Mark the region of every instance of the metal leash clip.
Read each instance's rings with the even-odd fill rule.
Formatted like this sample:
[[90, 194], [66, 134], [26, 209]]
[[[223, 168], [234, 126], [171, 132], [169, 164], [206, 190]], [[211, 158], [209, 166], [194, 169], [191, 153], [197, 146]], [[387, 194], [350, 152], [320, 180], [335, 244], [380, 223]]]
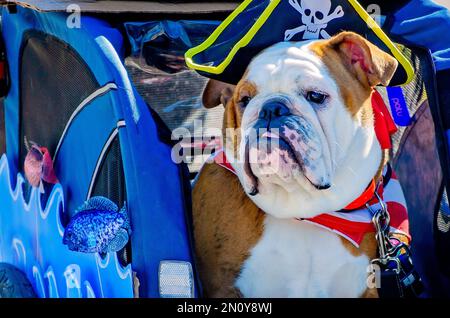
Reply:
[[374, 195], [378, 201], [380, 208], [376, 211], [366, 202], [366, 207], [372, 215], [372, 221], [375, 227], [376, 233], [376, 239], [378, 244], [379, 254], [379, 258], [372, 260], [377, 262], [384, 264], [386, 263], [389, 252], [392, 247], [389, 239], [390, 221], [390, 217], [385, 204], [376, 191], [375, 191]]
[[411, 252], [408, 246], [397, 238], [392, 236], [390, 230], [390, 217], [386, 205], [380, 197], [377, 190], [374, 194], [381, 208], [374, 210], [367, 202], [366, 207], [372, 215], [372, 221], [376, 230], [375, 235], [377, 241], [379, 252], [379, 257], [372, 260], [371, 263], [379, 268], [380, 272], [381, 286], [378, 290], [380, 297], [385, 298], [393, 298], [416, 297], [422, 293], [423, 287], [421, 280], [417, 272], [415, 271], [411, 256]]

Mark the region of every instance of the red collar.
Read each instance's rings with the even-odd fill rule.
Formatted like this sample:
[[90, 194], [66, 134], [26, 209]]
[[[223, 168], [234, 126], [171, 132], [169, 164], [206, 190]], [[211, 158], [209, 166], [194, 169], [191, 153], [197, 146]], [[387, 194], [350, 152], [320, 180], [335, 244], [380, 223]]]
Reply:
[[[357, 247], [361, 244], [366, 234], [374, 231], [374, 227], [372, 221], [372, 215], [365, 206], [366, 202], [373, 208], [378, 208], [379, 204], [378, 201], [372, 198], [375, 190], [371, 185], [376, 186], [373, 181], [366, 191], [357, 199], [347, 206], [353, 209], [350, 211], [340, 211], [324, 213], [312, 218], [306, 219], [293, 219], [296, 221], [301, 221], [310, 223], [335, 233], [348, 240]], [[393, 233], [398, 233], [404, 235], [410, 239], [408, 216], [404, 196], [399, 183], [393, 171], [390, 176], [386, 172], [386, 184], [381, 181], [376, 190], [388, 208], [391, 222], [390, 231]], [[234, 169], [226, 159], [224, 151], [220, 150], [214, 156], [214, 162], [235, 174]], [[364, 207], [358, 209], [357, 206]]]
[[353, 201], [344, 208], [343, 211], [350, 211], [358, 209], [362, 207], [372, 199], [376, 190], [376, 183], [374, 179], [373, 178], [369, 185], [363, 193]]

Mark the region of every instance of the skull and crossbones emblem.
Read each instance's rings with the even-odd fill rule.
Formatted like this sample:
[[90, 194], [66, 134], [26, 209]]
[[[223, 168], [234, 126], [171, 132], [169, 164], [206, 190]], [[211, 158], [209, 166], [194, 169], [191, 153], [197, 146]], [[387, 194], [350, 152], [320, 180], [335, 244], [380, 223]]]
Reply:
[[302, 25], [296, 28], [287, 30], [285, 32], [285, 36], [284, 40], [287, 41], [291, 40], [295, 35], [301, 32], [304, 32], [303, 39], [307, 40], [323, 38], [330, 38], [330, 34], [325, 30], [329, 22], [333, 20], [344, 16], [344, 12], [342, 6], [337, 6], [335, 10], [331, 13], [331, 0], [289, 0], [289, 4], [297, 11], [301, 14]]

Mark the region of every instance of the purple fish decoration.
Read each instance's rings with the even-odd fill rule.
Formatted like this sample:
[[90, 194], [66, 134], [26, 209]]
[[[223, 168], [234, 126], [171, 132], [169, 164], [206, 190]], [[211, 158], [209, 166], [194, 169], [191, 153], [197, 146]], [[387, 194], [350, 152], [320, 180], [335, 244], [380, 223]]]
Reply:
[[120, 211], [115, 203], [104, 197], [97, 196], [92, 198], [87, 201], [78, 209], [76, 214], [66, 227], [63, 238], [63, 244], [67, 245], [70, 250], [79, 252], [90, 253], [99, 253], [116, 252], [124, 248], [128, 241], [131, 234], [131, 229], [129, 220], [126, 209], [126, 203]]

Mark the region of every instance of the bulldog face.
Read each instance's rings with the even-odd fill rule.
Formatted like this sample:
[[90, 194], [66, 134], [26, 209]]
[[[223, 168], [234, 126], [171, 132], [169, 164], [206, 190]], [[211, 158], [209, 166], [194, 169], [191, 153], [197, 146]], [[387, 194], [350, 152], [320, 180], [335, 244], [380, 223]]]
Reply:
[[231, 160], [244, 189], [252, 200], [264, 211], [277, 217], [311, 217], [324, 212], [342, 209], [363, 192], [380, 167], [381, 161], [381, 150], [373, 130], [373, 117], [370, 100], [371, 92], [375, 85], [389, 83], [397, 65], [397, 61], [354, 33], [344, 32], [328, 40], [305, 42], [283, 42], [270, 47], [254, 58], [243, 78], [236, 87], [221, 87], [221, 102], [226, 105], [224, 128], [238, 129], [235, 135], [226, 134], [225, 145], [227, 156]]

